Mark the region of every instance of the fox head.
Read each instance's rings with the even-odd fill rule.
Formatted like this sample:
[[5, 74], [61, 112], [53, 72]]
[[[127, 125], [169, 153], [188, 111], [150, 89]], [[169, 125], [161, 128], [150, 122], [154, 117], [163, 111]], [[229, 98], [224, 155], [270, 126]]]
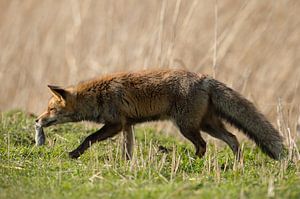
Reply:
[[39, 126], [46, 127], [56, 124], [70, 122], [74, 121], [74, 117], [76, 114], [76, 103], [75, 105], [76, 99], [76, 94], [73, 93], [69, 90], [61, 88], [57, 86], [54, 86], [48, 85], [52, 94], [52, 96], [48, 103], [48, 107], [46, 111], [39, 116], [36, 120], [36, 122]]

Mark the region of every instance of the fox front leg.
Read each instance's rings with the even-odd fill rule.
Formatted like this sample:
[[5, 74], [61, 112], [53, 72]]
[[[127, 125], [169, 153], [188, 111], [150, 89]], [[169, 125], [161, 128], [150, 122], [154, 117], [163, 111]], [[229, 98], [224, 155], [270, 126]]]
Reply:
[[69, 153], [69, 156], [72, 158], [78, 158], [82, 153], [83, 155], [84, 151], [88, 149], [93, 143], [104, 140], [108, 138], [112, 137], [122, 130], [122, 128], [121, 124], [105, 124], [102, 128], [85, 138], [85, 139], [76, 149]]
[[134, 141], [133, 126], [129, 125], [128, 125], [123, 128], [123, 156], [128, 160], [132, 159], [132, 155], [133, 151]]

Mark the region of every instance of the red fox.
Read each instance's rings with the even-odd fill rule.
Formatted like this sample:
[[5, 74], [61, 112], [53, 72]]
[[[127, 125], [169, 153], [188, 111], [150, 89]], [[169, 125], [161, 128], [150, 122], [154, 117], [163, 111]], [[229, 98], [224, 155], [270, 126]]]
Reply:
[[284, 147], [282, 137], [279, 133], [255, 107], [252, 103], [224, 84], [208, 76], [182, 70], [173, 70], [143, 71], [139, 72], [114, 74], [79, 83], [75, 86], [64, 88], [48, 85], [53, 95], [49, 102], [47, 110], [36, 119], [36, 124], [41, 127], [46, 127], [67, 122], [90, 121], [105, 124], [102, 128], [87, 137], [76, 149], [69, 153], [70, 158], [77, 158], [95, 142], [104, 140], [123, 131], [125, 136], [124, 146], [126, 157], [130, 159], [132, 155], [133, 139], [132, 126], [142, 122], [160, 120], [171, 120], [178, 128], [184, 137], [191, 141], [195, 147], [196, 156], [203, 157], [206, 151], [206, 142], [202, 137], [200, 131], [204, 131], [210, 135], [227, 143], [238, 159], [240, 155], [240, 147], [237, 138], [225, 128], [222, 119], [241, 130], [261, 148], [263, 152], [272, 158], [277, 160], [281, 158]]

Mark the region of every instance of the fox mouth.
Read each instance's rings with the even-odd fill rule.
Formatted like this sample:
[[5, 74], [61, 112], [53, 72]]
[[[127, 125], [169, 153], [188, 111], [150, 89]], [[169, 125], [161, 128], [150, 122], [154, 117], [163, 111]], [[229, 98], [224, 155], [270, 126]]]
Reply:
[[55, 124], [57, 120], [55, 119], [53, 120], [52, 120], [44, 124], [42, 124], [42, 127], [48, 127], [54, 124], [54, 122]]

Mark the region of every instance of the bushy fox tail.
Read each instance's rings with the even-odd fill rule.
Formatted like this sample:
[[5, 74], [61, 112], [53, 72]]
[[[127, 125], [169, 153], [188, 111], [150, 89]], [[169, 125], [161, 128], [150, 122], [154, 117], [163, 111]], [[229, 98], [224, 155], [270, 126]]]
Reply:
[[210, 93], [211, 102], [216, 110], [217, 114], [222, 118], [236, 127], [241, 130], [261, 148], [263, 152], [272, 158], [278, 160], [283, 156], [283, 152], [284, 148], [282, 136], [278, 132], [265, 117], [265, 116], [258, 111], [252, 103], [243, 97], [238, 93], [219, 81], [213, 79], [209, 79]]

